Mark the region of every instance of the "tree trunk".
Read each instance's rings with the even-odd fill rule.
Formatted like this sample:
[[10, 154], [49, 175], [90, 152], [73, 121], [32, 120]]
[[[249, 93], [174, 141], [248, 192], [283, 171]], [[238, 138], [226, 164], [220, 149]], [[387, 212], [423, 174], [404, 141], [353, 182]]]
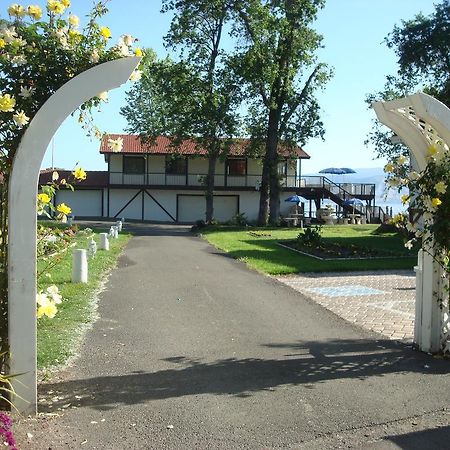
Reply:
[[215, 183], [214, 183], [217, 155], [216, 153], [210, 153], [208, 159], [208, 174], [206, 178], [206, 189], [205, 193], [206, 205], [206, 211], [205, 218], [207, 224], [210, 224], [213, 218], [214, 210], [214, 187]]
[[[279, 114], [277, 109], [271, 109], [269, 114], [268, 131], [266, 142], [266, 151], [263, 170], [263, 179], [265, 175], [268, 182], [269, 200], [270, 198], [269, 206], [270, 206], [268, 219], [271, 225], [275, 225], [278, 219], [279, 213], [279, 189], [277, 165], [278, 159], [277, 146], [278, 148], [278, 136]], [[264, 174], [264, 169], [267, 173]]]
[[270, 183], [268, 163], [266, 158], [264, 158], [263, 165], [261, 181], [260, 190], [260, 200], [258, 218], [258, 226], [267, 226], [268, 222], [269, 212], [269, 187]]
[[269, 223], [272, 225], [277, 225], [280, 215], [280, 188], [278, 170], [278, 156], [273, 165], [270, 180], [270, 200], [269, 207], [270, 205], [269, 214]]

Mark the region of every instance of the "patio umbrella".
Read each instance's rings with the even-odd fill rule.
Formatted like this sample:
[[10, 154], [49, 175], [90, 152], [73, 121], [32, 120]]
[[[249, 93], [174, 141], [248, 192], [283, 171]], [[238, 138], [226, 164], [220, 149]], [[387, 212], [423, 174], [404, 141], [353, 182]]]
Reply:
[[341, 175], [350, 172], [346, 172], [344, 169], [340, 168], [330, 167], [332, 168], [327, 168], [320, 171], [318, 172], [320, 173], [337, 175]]
[[[348, 174], [352, 174], [356, 173], [356, 171], [350, 168], [344, 167], [340, 169], [346, 172], [342, 175]], [[343, 178], [342, 182], [345, 183], [345, 176], [343, 176]]]
[[294, 202], [298, 204], [299, 203], [306, 200], [302, 197], [297, 195], [293, 195], [285, 199], [285, 202]]
[[[324, 174], [338, 175], [342, 175], [346, 173], [342, 168], [331, 167], [329, 168], [324, 169], [320, 171], [318, 172]], [[333, 177], [331, 177], [331, 178], [334, 184], [334, 182]]]
[[298, 211], [298, 207], [300, 202], [305, 201], [306, 201], [304, 198], [297, 195], [292, 195], [285, 199], [285, 202], [289, 202], [296, 203], [297, 205], [297, 213]]
[[364, 202], [361, 200], [357, 198], [353, 198], [351, 199], [345, 200], [343, 203], [343, 205], [352, 206], [353, 208], [353, 215], [354, 213], [355, 204], [357, 206], [364, 206]]

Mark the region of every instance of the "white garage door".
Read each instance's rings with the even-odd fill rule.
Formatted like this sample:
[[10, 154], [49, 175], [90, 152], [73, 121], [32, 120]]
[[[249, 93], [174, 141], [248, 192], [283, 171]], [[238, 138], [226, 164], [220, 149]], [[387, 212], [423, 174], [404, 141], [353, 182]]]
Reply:
[[73, 192], [69, 189], [65, 190], [57, 191], [56, 196], [56, 200], [57, 204], [64, 203], [71, 207], [73, 216], [92, 217], [102, 217], [102, 196], [103, 194], [101, 190], [76, 190]]
[[[196, 196], [192, 195], [180, 195], [178, 198], [178, 222], [194, 223], [197, 220], [204, 220], [206, 207], [205, 197], [201, 195]], [[220, 222], [229, 221], [238, 211], [238, 196], [214, 196], [214, 218]]]

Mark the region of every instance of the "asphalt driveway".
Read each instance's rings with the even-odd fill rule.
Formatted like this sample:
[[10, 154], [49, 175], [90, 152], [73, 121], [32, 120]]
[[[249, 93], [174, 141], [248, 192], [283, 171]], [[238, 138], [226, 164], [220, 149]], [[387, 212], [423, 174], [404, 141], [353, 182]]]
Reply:
[[88, 333], [78, 359], [59, 377], [41, 386], [41, 412], [51, 413], [29, 424], [33, 435], [22, 448], [45, 449], [186, 449], [353, 448], [445, 448], [440, 445], [450, 441], [450, 363], [414, 351], [406, 345], [387, 340], [352, 325], [278, 281], [248, 270], [243, 263], [231, 259], [182, 227], [141, 225], [133, 228], [140, 234], [131, 240], [99, 298], [99, 319]]

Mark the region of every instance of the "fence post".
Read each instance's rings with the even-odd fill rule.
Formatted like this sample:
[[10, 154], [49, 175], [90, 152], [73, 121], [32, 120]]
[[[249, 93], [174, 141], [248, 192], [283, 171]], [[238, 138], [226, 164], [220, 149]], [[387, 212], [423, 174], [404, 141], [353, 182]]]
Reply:
[[108, 233], [100, 233], [100, 243], [99, 248], [105, 250], [109, 250], [109, 246]]
[[87, 252], [85, 249], [75, 249], [73, 252], [72, 275], [72, 283], [87, 283], [88, 279], [88, 273]]

